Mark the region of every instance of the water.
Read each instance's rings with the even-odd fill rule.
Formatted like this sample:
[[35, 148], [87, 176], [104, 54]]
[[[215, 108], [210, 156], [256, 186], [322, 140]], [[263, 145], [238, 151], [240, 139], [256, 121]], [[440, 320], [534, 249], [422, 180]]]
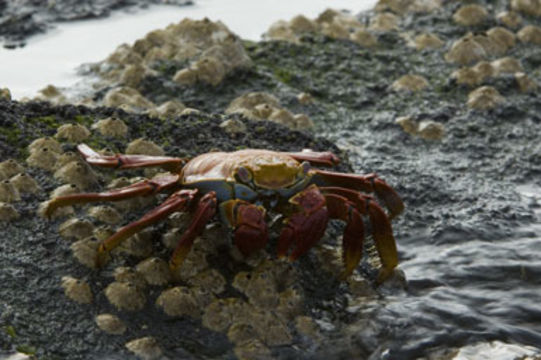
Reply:
[[298, 1], [276, 0], [197, 0], [193, 6], [178, 7], [163, 5], [154, 5], [143, 11], [115, 12], [107, 19], [88, 20], [69, 23], [56, 24], [56, 28], [45, 34], [32, 37], [27, 43], [26, 47], [14, 50], [0, 48], [0, 64], [3, 69], [0, 73], [0, 87], [8, 87], [14, 99], [35, 96], [39, 90], [50, 84], [60, 87], [71, 86], [79, 80], [76, 69], [81, 64], [103, 60], [121, 43], [131, 43], [152, 30], [165, 27], [168, 23], [177, 22], [186, 17], [197, 19], [207, 17], [213, 20], [221, 20], [235, 33], [244, 39], [258, 40], [273, 22], [283, 19], [289, 19], [301, 13], [309, 17], [314, 17], [327, 8], [346, 9], [354, 13], [373, 8], [376, 0], [306, 0]]

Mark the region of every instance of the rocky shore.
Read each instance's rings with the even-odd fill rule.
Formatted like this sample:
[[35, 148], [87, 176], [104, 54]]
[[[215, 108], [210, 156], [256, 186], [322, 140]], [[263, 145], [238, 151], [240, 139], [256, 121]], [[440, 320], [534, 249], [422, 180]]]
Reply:
[[[14, 102], [5, 89], [0, 104], [0, 172], [3, 176], [0, 239], [0, 299], [0, 322], [7, 331], [0, 333], [0, 355], [23, 352], [46, 358], [100, 358], [319, 359], [461, 359], [471, 352], [509, 354], [509, 359], [540, 358], [540, 267], [538, 251], [540, 247], [541, 97], [538, 87], [541, 82], [541, 3], [536, 0], [453, 2], [419, 0], [381, 0], [373, 11], [354, 16], [329, 9], [314, 20], [300, 16], [273, 24], [262, 43], [242, 41], [220, 22], [187, 20], [153, 31], [133, 44], [120, 45], [106, 60], [86, 66], [88, 74], [99, 78], [91, 92], [73, 100], [63, 89], [47, 86], [34, 101]], [[406, 204], [406, 212], [392, 223], [400, 254], [400, 265], [393, 278], [377, 288], [373, 280], [379, 264], [369, 239], [361, 267], [346, 281], [340, 281], [342, 224], [333, 222], [322, 242], [299, 261], [289, 265], [275, 260], [274, 244], [253, 259], [243, 259], [226, 240], [228, 232], [217, 223], [209, 227], [198, 241], [186, 268], [176, 275], [162, 271], [171, 242], [186, 225], [186, 217], [175, 216], [130, 240], [103, 270], [93, 269], [87, 255], [110, 230], [140, 216], [156, 199], [113, 205], [76, 207], [48, 222], [38, 215], [40, 204], [61, 192], [115, 187], [154, 173], [102, 171], [85, 167], [72, 152], [80, 141], [108, 151], [192, 156], [213, 150], [256, 148], [295, 151], [305, 148], [335, 151], [343, 160], [338, 171], [362, 173], [376, 172], [397, 190]]]

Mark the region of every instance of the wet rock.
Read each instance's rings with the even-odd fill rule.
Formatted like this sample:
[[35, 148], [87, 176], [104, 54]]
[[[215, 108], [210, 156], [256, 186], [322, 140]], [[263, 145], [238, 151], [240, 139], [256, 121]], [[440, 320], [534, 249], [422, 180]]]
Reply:
[[459, 24], [465, 26], [474, 26], [479, 25], [483, 23], [487, 20], [488, 16], [487, 10], [483, 7], [474, 3], [469, 5], [465, 5], [461, 7], [457, 10], [453, 16], [454, 21]]
[[89, 284], [82, 280], [74, 278], [70, 276], [63, 276], [62, 279], [62, 286], [64, 289], [65, 295], [72, 300], [81, 304], [88, 304], [92, 303], [93, 299], [93, 295], [91, 290]]
[[70, 142], [77, 143], [83, 142], [85, 140], [89, 137], [91, 133], [85, 126], [78, 124], [64, 124], [58, 128], [55, 136], [57, 139], [66, 140]]
[[488, 86], [483, 86], [471, 92], [468, 96], [468, 107], [475, 109], [481, 110], [485, 110], [493, 108], [504, 102], [505, 100], [499, 93], [495, 88]]
[[98, 327], [103, 331], [109, 334], [116, 335], [121, 335], [125, 333], [127, 329], [126, 324], [115, 315], [105, 313], [97, 315], [95, 320]]
[[115, 306], [118, 310], [131, 311], [139, 311], [146, 305], [146, 298], [143, 292], [133, 284], [121, 282], [111, 282], [105, 290], [105, 294], [110, 303]]
[[4, 202], [0, 202], [0, 221], [3, 222], [9, 222], [17, 219], [21, 216], [20, 215], [17, 211], [11, 204]]
[[158, 343], [156, 339], [152, 337], [143, 337], [131, 341], [125, 344], [126, 348], [133, 353], [138, 357], [144, 360], [156, 360], [161, 358], [163, 352]]
[[126, 124], [121, 120], [115, 117], [111, 117], [99, 120], [98, 122], [92, 125], [92, 129], [98, 129], [99, 133], [105, 136], [115, 137], [122, 138], [126, 137], [128, 133], [128, 128]]

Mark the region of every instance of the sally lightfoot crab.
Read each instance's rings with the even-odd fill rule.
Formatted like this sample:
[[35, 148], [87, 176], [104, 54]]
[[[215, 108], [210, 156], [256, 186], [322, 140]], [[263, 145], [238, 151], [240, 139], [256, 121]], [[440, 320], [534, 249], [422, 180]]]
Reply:
[[[378, 280], [383, 281], [391, 274], [398, 262], [397, 251], [390, 220], [403, 211], [404, 205], [395, 191], [375, 174], [359, 175], [314, 169], [310, 165], [331, 166], [338, 164], [339, 159], [331, 152], [280, 152], [250, 149], [233, 152], [213, 152], [200, 155], [190, 160], [172, 157], [137, 155], [102, 155], [82, 143], [77, 149], [90, 165], [120, 169], [127, 169], [157, 166], [170, 172], [123, 188], [99, 193], [86, 193], [63, 196], [52, 199], [45, 210], [46, 216], [50, 216], [59, 207], [82, 203], [102, 201], [113, 201], [165, 192], [172, 193], [165, 201], [138, 220], [123, 227], [99, 245], [96, 262], [98, 266], [103, 265], [108, 253], [130, 236], [178, 211], [192, 212], [191, 223], [180, 239], [170, 259], [171, 268], [177, 268], [183, 261], [197, 236], [201, 234], [206, 224], [219, 212], [222, 221], [232, 229], [234, 243], [243, 255], [247, 256], [266, 246], [268, 241], [267, 210], [283, 215], [283, 226], [277, 242], [278, 257], [288, 256], [290, 260], [295, 260], [309, 250], [324, 235], [329, 219], [339, 219], [346, 222], [342, 243], [345, 268], [343, 276], [349, 276], [357, 266], [362, 256], [364, 233], [363, 217], [369, 219], [375, 245], [382, 264]], [[374, 198], [367, 193], [374, 193], [387, 209], [387, 214]]]

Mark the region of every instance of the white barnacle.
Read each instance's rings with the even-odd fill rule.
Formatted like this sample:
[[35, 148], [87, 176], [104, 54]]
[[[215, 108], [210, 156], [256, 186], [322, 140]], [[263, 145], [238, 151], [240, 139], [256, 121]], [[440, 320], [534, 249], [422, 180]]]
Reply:
[[110, 303], [120, 310], [131, 311], [137, 311], [143, 309], [146, 303], [146, 298], [144, 293], [135, 285], [131, 283], [119, 282], [115, 281], [108, 285], [105, 290], [105, 294]]
[[89, 284], [82, 280], [74, 278], [70, 276], [63, 276], [61, 282], [61, 284], [67, 297], [68, 297], [72, 300], [77, 302], [81, 304], [90, 304], [93, 300], [93, 296]]

